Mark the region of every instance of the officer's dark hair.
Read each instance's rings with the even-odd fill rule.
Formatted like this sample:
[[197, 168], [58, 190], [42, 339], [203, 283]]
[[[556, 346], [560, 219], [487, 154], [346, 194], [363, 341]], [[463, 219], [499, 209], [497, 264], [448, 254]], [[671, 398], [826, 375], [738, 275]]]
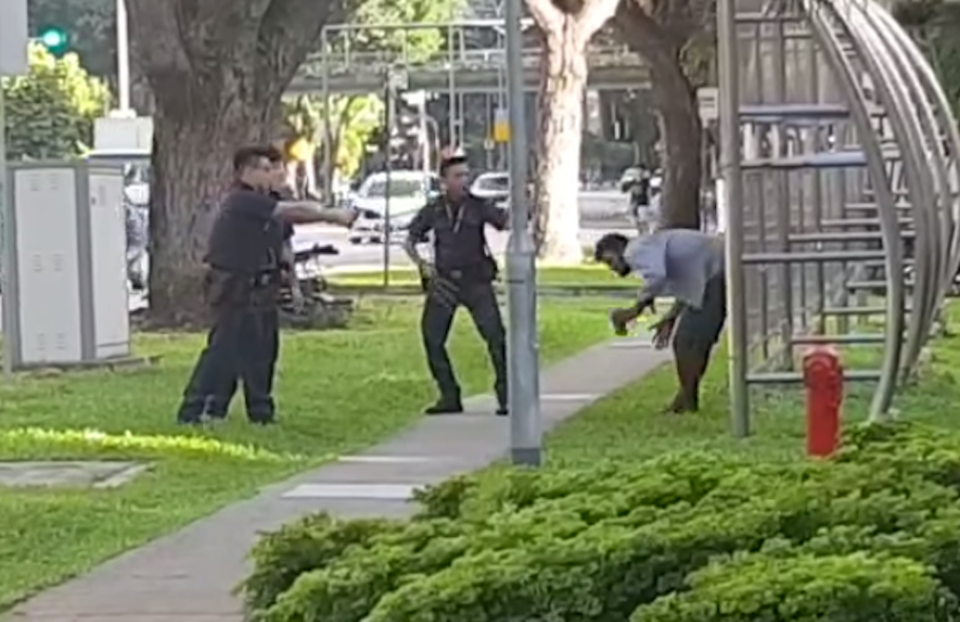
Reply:
[[601, 261], [605, 255], [609, 253], [622, 254], [628, 243], [629, 239], [624, 235], [619, 233], [614, 232], [606, 234], [600, 238], [596, 245], [594, 255], [594, 261]]
[[467, 158], [463, 155], [456, 155], [444, 159], [440, 162], [439, 171], [439, 175], [444, 178], [450, 169], [455, 166], [467, 164]]
[[256, 166], [261, 159], [265, 159], [274, 164], [279, 163], [283, 161], [283, 155], [281, 151], [275, 147], [266, 145], [250, 145], [239, 148], [235, 151], [233, 157], [233, 168], [235, 174], [239, 174], [246, 168], [251, 168]]

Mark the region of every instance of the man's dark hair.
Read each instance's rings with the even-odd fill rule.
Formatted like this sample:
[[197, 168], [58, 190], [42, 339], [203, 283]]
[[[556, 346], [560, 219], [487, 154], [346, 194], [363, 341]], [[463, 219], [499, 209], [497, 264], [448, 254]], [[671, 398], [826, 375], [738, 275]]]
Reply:
[[281, 151], [273, 146], [259, 145], [250, 145], [239, 148], [234, 154], [233, 159], [233, 168], [235, 173], [240, 173], [244, 168], [255, 167], [261, 159], [265, 159], [274, 164], [279, 163], [283, 161], [283, 155]]
[[594, 256], [595, 261], [600, 261], [606, 253], [615, 253], [619, 254], [623, 252], [629, 241], [629, 239], [623, 234], [614, 232], [606, 234], [600, 238], [596, 245]]
[[466, 156], [460, 155], [456, 155], [444, 159], [440, 162], [439, 173], [440, 177], [445, 177], [450, 168], [455, 166], [468, 164]]

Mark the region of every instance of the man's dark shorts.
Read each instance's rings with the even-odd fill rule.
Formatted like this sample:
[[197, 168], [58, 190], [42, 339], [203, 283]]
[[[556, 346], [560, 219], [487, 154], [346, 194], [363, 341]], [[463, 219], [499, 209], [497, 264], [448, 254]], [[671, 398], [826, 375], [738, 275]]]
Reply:
[[674, 338], [679, 345], [688, 346], [711, 347], [718, 342], [726, 319], [726, 290], [725, 275], [721, 273], [708, 281], [704, 294], [701, 309], [696, 309], [689, 307], [685, 308], [679, 318]]

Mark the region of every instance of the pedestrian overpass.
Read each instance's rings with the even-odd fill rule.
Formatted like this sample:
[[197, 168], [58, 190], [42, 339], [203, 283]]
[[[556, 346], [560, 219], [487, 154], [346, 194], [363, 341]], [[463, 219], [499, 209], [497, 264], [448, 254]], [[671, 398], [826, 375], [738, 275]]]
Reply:
[[[319, 49], [308, 57], [299, 69], [288, 89], [289, 94], [319, 93], [357, 95], [383, 92], [390, 74], [403, 74], [408, 90], [464, 94], [500, 92], [505, 89], [506, 46], [476, 45], [477, 33], [501, 32], [502, 20], [473, 20], [446, 24], [406, 24], [367, 26], [333, 25], [325, 27]], [[588, 88], [592, 90], [626, 90], [646, 87], [650, 79], [644, 61], [624, 45], [591, 46], [588, 57], [589, 76]], [[435, 31], [444, 41], [439, 50], [426, 56], [402, 50], [366, 52], [358, 42], [365, 31], [407, 33], [428, 30]], [[537, 91], [540, 78], [542, 53], [539, 41], [530, 40], [522, 51], [526, 87], [531, 91]]]

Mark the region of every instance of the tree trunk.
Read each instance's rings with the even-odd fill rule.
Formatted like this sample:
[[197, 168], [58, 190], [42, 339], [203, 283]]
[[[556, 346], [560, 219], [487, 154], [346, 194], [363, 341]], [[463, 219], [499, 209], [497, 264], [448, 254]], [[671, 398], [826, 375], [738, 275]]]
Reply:
[[586, 37], [581, 33], [577, 19], [571, 15], [563, 15], [561, 28], [554, 32], [544, 32], [539, 116], [538, 155], [533, 183], [537, 218], [535, 231], [539, 257], [555, 263], [576, 264], [582, 261], [582, 250], [579, 238], [579, 207], [578, 203], [583, 115], [583, 99], [587, 82]]
[[324, 24], [339, 10], [340, 4], [331, 0], [235, 0], [231, 2], [198, 2], [194, 0], [126, 0], [135, 60], [148, 81], [155, 98], [151, 220], [149, 298], [151, 323], [162, 326], [178, 326], [193, 323], [205, 314], [200, 292], [206, 243], [213, 215], [231, 180], [231, 156], [236, 149], [251, 142], [266, 143], [281, 120], [280, 97], [309, 51], [315, 47]]
[[232, 173], [231, 155], [236, 148], [244, 144], [269, 142], [267, 134], [270, 128], [271, 102], [245, 95], [239, 83], [230, 84], [229, 73], [225, 72], [224, 80], [209, 86], [209, 92], [198, 93], [195, 89], [158, 93], [153, 152], [154, 176], [151, 197], [149, 297], [151, 324], [174, 326], [193, 323], [202, 318], [203, 304], [201, 289], [204, 256], [211, 224], [219, 204], [228, 189]]
[[702, 167], [701, 154], [702, 130], [695, 88], [686, 75], [681, 58], [681, 50], [688, 36], [677, 36], [653, 20], [636, 2], [629, 0], [618, 8], [616, 22], [617, 28], [628, 44], [646, 60], [650, 71], [652, 103], [660, 118], [661, 138], [664, 148], [663, 216], [665, 226], [671, 228], [700, 228]]
[[661, 120], [661, 137], [664, 147], [663, 215], [665, 227], [700, 229], [702, 167], [701, 152], [702, 130], [696, 92], [686, 77], [678, 57], [674, 57], [651, 63], [651, 87], [653, 102]]

